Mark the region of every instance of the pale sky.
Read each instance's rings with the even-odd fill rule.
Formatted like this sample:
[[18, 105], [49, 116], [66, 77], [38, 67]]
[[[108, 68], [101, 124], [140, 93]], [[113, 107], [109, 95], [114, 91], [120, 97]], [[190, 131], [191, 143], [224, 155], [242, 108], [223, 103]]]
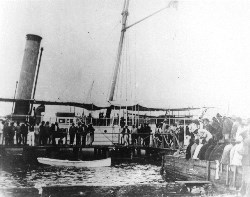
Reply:
[[[230, 113], [243, 116], [250, 117], [250, 2], [246, 0], [189, 0], [180, 0], [177, 9], [169, 8], [126, 31], [125, 48], [118, 82], [118, 89], [124, 91], [117, 92], [115, 99], [121, 99], [136, 100], [151, 106], [162, 107], [189, 107], [214, 106], [227, 109], [229, 105]], [[121, 26], [121, 12], [123, 4], [123, 0], [55, 0], [51, 1], [43, 0], [1, 0], [0, 5], [0, 70], [0, 97], [13, 98], [15, 86], [15, 81], [18, 81], [24, 52], [26, 34], [36, 34], [43, 37], [41, 44], [44, 48], [37, 89], [36, 99], [40, 100], [85, 102], [93, 80], [94, 84], [91, 94], [91, 101], [97, 104], [107, 101], [119, 41]], [[167, 5], [170, 0], [130, 0], [128, 24], [131, 24]], [[1, 114], [11, 112], [11, 107], [1, 103]], [[127, 88], [127, 92], [123, 89]]]

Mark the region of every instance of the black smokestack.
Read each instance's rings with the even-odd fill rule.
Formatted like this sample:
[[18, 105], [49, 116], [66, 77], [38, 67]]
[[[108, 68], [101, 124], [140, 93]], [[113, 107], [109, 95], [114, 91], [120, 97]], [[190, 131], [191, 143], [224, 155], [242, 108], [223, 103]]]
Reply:
[[[35, 76], [36, 69], [38, 56], [39, 54], [40, 45], [42, 38], [41, 36], [31, 34], [27, 34], [26, 37], [26, 42], [24, 54], [21, 71], [18, 86], [16, 99], [31, 99], [32, 97], [32, 93]], [[23, 115], [28, 115], [29, 111], [29, 103], [27, 102], [17, 101], [15, 105], [15, 107], [14, 114]]]

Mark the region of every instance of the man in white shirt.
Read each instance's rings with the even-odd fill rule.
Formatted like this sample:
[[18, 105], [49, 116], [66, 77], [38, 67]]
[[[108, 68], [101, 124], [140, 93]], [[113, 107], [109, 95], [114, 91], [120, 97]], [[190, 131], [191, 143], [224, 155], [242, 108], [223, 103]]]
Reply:
[[34, 130], [34, 126], [33, 125], [29, 127], [28, 137], [28, 141], [30, 146], [34, 146], [35, 144], [35, 139]]

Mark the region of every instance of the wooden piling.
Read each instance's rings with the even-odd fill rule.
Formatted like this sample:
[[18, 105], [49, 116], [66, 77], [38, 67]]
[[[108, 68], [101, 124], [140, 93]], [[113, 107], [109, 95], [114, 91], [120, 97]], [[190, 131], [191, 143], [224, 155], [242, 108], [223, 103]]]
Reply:
[[110, 155], [109, 149], [106, 149], [106, 157], [107, 159]]
[[141, 156], [141, 149], [139, 148], [137, 148], [137, 155], [140, 156]]
[[207, 161], [206, 169], [207, 175], [206, 176], [206, 180], [209, 181], [210, 179], [210, 161]]
[[73, 148], [73, 152], [74, 156], [78, 161], [79, 157], [79, 149], [80, 148], [77, 147]]
[[98, 155], [101, 155], [101, 149], [99, 147], [97, 150]]
[[235, 169], [233, 173], [233, 183], [232, 181], [233, 185], [233, 188], [236, 188], [236, 177], [238, 168], [239, 167], [235, 166]]
[[229, 183], [229, 165], [226, 165], [226, 184], [228, 187]]
[[130, 153], [130, 159], [132, 160], [134, 155], [133, 150], [131, 150]]

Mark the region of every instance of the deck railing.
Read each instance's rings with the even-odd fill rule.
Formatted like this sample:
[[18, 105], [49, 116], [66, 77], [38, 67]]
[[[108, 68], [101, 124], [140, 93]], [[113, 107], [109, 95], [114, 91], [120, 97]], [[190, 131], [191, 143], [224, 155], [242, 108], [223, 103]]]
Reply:
[[[37, 116], [36, 119], [38, 121], [48, 121], [51, 123], [57, 122], [62, 125], [66, 126], [70, 126], [74, 121], [75, 123], [79, 121], [86, 123], [84, 124], [88, 124], [92, 123], [94, 127], [95, 126], [113, 126], [117, 125], [120, 126], [121, 120], [122, 119], [118, 117], [106, 118], [82, 117], [51, 117]], [[139, 118], [135, 116], [133, 117], [129, 117], [126, 119], [124, 119], [124, 123], [129, 126], [142, 124], [146, 123], [151, 124], [157, 124], [162, 123], [165, 119], [169, 125], [177, 122], [178, 121], [182, 124], [188, 124], [193, 119], [189, 117], [177, 116], [165, 118], [163, 116], [162, 118], [142, 117]], [[29, 121], [34, 122], [35, 120], [34, 116], [26, 115], [17, 115], [11, 114], [11, 115], [0, 118], [6, 118], [10, 120], [11, 121], [20, 121], [18, 122]], [[59, 123], [61, 122], [58, 120], [63, 120], [63, 122]]]
[[[120, 125], [121, 120], [119, 118], [115, 117], [113, 118], [88, 118], [84, 119], [85, 124], [89, 124], [91, 123], [95, 126], [105, 126]], [[130, 118], [126, 120], [124, 118], [124, 123], [129, 126], [142, 124], [146, 123], [151, 124], [158, 124], [163, 122], [165, 118]], [[182, 124], [186, 123], [186, 124], [191, 122], [192, 118], [184, 117], [170, 117], [172, 118], [167, 118], [166, 120], [169, 125], [177, 122], [178, 121], [182, 123]]]
[[[174, 135], [166, 134], [151, 134], [153, 133], [148, 134], [144, 133], [138, 134], [122, 134], [121, 132], [101, 133], [100, 134], [99, 132], [94, 134], [94, 141], [92, 145], [122, 145], [127, 146], [129, 145], [150, 147], [159, 148], [174, 148], [174, 149], [180, 146], [179, 144], [178, 137]], [[16, 135], [15, 135], [11, 144], [6, 145], [6, 138], [1, 139], [0, 144], [0, 145], [9, 146], [21, 146], [25, 145], [23, 143], [19, 144], [16, 143]], [[35, 144], [34, 141], [34, 137], [33, 133], [28, 133], [27, 145], [32, 146], [39, 146], [39, 144]], [[70, 137], [68, 133], [67, 133], [66, 137], [63, 138], [63, 145], [68, 145], [70, 141]], [[51, 145], [52, 140], [48, 138], [47, 143], [48, 141], [47, 145]], [[73, 145], [77, 145], [81, 146], [83, 144], [77, 144], [76, 141], [76, 136]], [[86, 139], [86, 145], [84, 146], [89, 146], [89, 145], [87, 141], [87, 136]], [[55, 147], [57, 144], [57, 139], [56, 142]]]

